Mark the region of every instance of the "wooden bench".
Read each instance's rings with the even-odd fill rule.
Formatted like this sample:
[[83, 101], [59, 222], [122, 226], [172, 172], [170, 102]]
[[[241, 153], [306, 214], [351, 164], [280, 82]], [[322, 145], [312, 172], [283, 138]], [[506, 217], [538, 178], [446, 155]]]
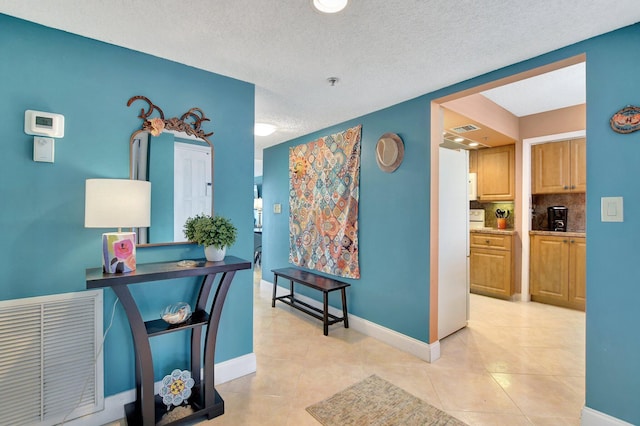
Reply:
[[[275, 307], [276, 299], [322, 321], [324, 326], [324, 335], [328, 336], [328, 326], [340, 322], [344, 322], [344, 327], [349, 328], [348, 322], [347, 303], [345, 290], [350, 284], [294, 268], [290, 267], [272, 270], [274, 274], [274, 281], [272, 303], [272, 307]], [[307, 287], [321, 291], [323, 294], [323, 309], [321, 310], [295, 298], [294, 293], [294, 282], [301, 284]], [[343, 317], [338, 317], [328, 312], [328, 293], [338, 290], [341, 290]], [[279, 276], [290, 280], [290, 293], [282, 296], [276, 297], [277, 282]]]

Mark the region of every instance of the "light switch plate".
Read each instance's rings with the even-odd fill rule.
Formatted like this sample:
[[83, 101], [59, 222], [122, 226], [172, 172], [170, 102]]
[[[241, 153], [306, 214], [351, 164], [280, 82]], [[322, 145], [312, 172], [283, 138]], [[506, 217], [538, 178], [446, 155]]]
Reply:
[[623, 197], [601, 197], [601, 222], [623, 222]]
[[281, 204], [279, 203], [275, 203], [273, 206], [273, 212], [276, 214], [280, 214], [281, 212]]

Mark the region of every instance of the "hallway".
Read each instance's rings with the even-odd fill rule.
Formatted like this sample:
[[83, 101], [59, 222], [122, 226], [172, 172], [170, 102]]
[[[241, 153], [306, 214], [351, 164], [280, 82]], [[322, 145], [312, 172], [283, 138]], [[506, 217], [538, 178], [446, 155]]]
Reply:
[[441, 341], [442, 358], [431, 364], [350, 329], [345, 329], [339, 324], [331, 326], [329, 336], [322, 336], [322, 323], [282, 304], [271, 307], [271, 284], [260, 284], [258, 269], [254, 282], [254, 348], [257, 358], [258, 372], [218, 386], [218, 390], [225, 400], [226, 407], [224, 416], [201, 424], [218, 425], [319, 425], [304, 409], [373, 374], [377, 375], [471, 425], [580, 425], [580, 410], [584, 404], [585, 338], [585, 313], [538, 303], [508, 302], [471, 294], [471, 319], [468, 327]]

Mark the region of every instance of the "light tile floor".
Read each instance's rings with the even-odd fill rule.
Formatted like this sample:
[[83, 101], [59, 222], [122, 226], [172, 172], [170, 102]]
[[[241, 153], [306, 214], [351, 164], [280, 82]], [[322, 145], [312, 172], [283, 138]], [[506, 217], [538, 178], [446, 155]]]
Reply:
[[322, 323], [281, 303], [271, 308], [271, 285], [260, 285], [260, 270], [256, 272], [254, 303], [254, 348], [257, 359], [257, 372], [216, 387], [225, 401], [225, 415], [199, 425], [319, 425], [304, 408], [322, 400], [374, 373], [471, 425], [579, 425], [580, 410], [584, 404], [585, 338], [585, 314], [581, 312], [536, 303], [508, 302], [471, 294], [469, 326], [441, 341], [441, 358], [433, 363], [428, 363], [379, 341], [337, 324], [330, 327], [329, 336], [322, 336]]

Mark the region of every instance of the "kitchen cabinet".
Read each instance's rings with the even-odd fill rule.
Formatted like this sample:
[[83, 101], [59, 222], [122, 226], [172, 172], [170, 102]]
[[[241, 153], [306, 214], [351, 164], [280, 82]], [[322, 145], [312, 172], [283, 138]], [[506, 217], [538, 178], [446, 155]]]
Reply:
[[586, 237], [578, 237], [570, 234], [561, 236], [549, 235], [531, 235], [530, 282], [531, 299], [534, 301], [562, 306], [580, 310], [585, 310], [586, 294]]
[[515, 199], [515, 145], [507, 145], [498, 147], [479, 150], [477, 156], [478, 201], [511, 201]]
[[469, 153], [469, 173], [477, 173], [477, 165], [478, 151], [474, 150], [470, 150]]
[[586, 138], [541, 144], [532, 146], [532, 194], [547, 194], [573, 192], [575, 193], [586, 192]]
[[469, 261], [470, 273], [470, 289], [472, 293], [501, 298], [508, 299], [514, 294], [514, 277], [513, 236], [505, 233], [492, 233], [486, 232], [470, 232], [470, 257]]

